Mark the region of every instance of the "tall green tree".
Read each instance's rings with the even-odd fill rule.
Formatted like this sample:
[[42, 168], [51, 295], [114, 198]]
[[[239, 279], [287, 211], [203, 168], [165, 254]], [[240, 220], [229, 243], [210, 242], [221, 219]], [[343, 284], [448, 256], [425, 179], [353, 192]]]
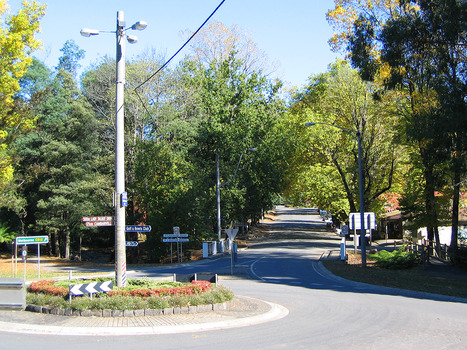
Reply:
[[[395, 123], [392, 111], [395, 104], [395, 97], [389, 94], [380, 96], [373, 85], [363, 81], [356, 70], [351, 69], [347, 62], [341, 61], [333, 65], [328, 72], [312, 78], [308, 87], [297, 96], [292, 109], [291, 115], [301, 126], [303, 132], [305, 122], [316, 122], [316, 125], [306, 130], [306, 138], [302, 139], [303, 145], [298, 148], [298, 155], [304, 167], [303, 172], [296, 172], [293, 167], [290, 172], [298, 189], [303, 188], [303, 184], [313, 182], [312, 195], [307, 199], [312, 201], [314, 205], [327, 205], [324, 209], [332, 209], [336, 212], [348, 208], [352, 213], [357, 211], [359, 199], [358, 158], [358, 150], [355, 133], [359, 132], [362, 142], [362, 158], [365, 208], [376, 210], [380, 196], [392, 187], [398, 162], [399, 147], [394, 143]], [[349, 205], [341, 205], [343, 194]], [[339, 127], [354, 133], [353, 137]], [[339, 187], [334, 183], [338, 179]], [[319, 125], [323, 123], [330, 125]]]
[[[408, 108], [402, 114], [402, 126], [408, 140], [418, 151], [419, 163], [422, 167], [425, 183], [424, 197], [428, 231], [430, 240], [439, 244], [438, 231], [439, 220], [436, 208], [436, 190], [445, 192], [446, 174], [450, 174], [454, 188], [452, 219], [452, 242], [454, 249], [457, 244], [457, 229], [460, 185], [465, 172], [465, 147], [466, 123], [464, 118], [466, 110], [466, 73], [465, 66], [466, 46], [465, 42], [466, 24], [466, 1], [446, 0], [422, 0], [420, 1], [401, 1], [401, 12], [389, 18], [385, 24], [377, 30], [375, 21], [362, 15], [355, 23], [353, 39], [351, 45], [354, 63], [364, 71], [375, 71], [368, 66], [379, 66], [384, 75], [386, 86], [404, 91], [409, 99]], [[371, 42], [379, 41], [381, 52], [381, 59], [367, 59]], [[363, 30], [363, 26], [374, 28], [371, 30]]]

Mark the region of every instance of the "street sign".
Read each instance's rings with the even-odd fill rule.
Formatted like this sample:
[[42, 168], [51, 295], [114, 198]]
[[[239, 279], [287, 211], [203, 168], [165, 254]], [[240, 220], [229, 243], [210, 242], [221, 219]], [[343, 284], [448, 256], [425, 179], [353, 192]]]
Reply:
[[88, 221], [90, 222], [85, 222], [85, 226], [89, 227], [98, 226], [114, 226], [114, 222], [112, 221]]
[[[376, 220], [375, 213], [373, 212], [365, 212], [364, 215], [364, 225], [365, 225], [364, 229], [375, 229], [376, 227]], [[360, 230], [361, 226], [360, 213], [350, 213], [349, 216], [349, 223], [350, 229], [354, 230]]]
[[16, 244], [19, 245], [38, 244], [45, 244], [49, 242], [48, 236], [24, 236], [20, 237], [16, 237]]
[[173, 227], [173, 234], [178, 235], [180, 234], [180, 227]]
[[126, 241], [125, 244], [127, 247], [134, 247], [138, 246], [138, 242], [136, 241]]
[[151, 230], [151, 226], [135, 225], [129, 225], [125, 226], [125, 231], [128, 232], [150, 232]]
[[122, 207], [126, 207], [128, 202], [127, 197], [127, 192], [123, 192], [121, 195], [121, 205]]
[[100, 292], [108, 292], [112, 290], [113, 289], [113, 285], [112, 281], [106, 281], [102, 282], [93, 282], [86, 284], [82, 284], [70, 285], [69, 287], [69, 291], [70, 295], [77, 296], [79, 296], [85, 294], [92, 294]]
[[231, 241], [235, 240], [235, 238], [239, 230], [240, 229], [226, 229], [226, 232], [228, 237]]
[[112, 216], [95, 216], [91, 217], [82, 217], [82, 222], [97, 222], [106, 221], [104, 222], [110, 221], [114, 221], [114, 217]]
[[349, 226], [347, 225], [342, 225], [341, 228], [341, 236], [345, 236], [349, 234]]
[[166, 238], [187, 238], [188, 236], [188, 234], [164, 234], [163, 237]]
[[189, 242], [189, 239], [187, 238], [165, 238], [167, 239], [163, 239], [163, 243], [180, 243]]

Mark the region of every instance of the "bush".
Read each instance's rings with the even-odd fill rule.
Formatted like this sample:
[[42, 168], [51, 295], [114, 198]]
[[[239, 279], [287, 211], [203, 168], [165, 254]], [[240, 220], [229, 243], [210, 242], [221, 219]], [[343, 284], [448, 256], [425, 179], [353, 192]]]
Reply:
[[401, 248], [400, 248], [391, 252], [384, 250], [382, 250], [375, 254], [370, 254], [369, 256], [371, 259], [376, 260], [376, 266], [383, 268], [390, 269], [405, 269], [413, 267], [419, 263], [419, 260], [415, 253], [405, 251]]

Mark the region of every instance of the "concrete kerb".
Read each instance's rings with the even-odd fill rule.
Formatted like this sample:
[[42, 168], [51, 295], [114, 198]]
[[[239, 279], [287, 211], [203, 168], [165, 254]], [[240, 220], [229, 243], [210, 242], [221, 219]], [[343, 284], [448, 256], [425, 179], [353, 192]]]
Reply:
[[223, 309], [210, 312], [194, 314], [172, 314], [168, 316], [100, 317], [69, 317], [47, 314], [36, 314], [23, 311], [15, 312], [0, 311], [0, 331], [19, 333], [42, 334], [102, 336], [160, 334], [169, 334], [223, 329], [241, 327], [273, 321], [288, 316], [288, 310], [283, 306], [253, 298], [238, 296], [232, 302], [229, 309]]

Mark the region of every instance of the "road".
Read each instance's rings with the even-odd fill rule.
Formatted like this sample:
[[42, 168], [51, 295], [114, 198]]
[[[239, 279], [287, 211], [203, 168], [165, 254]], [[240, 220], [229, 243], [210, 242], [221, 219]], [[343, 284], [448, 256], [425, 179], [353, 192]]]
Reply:
[[467, 301], [451, 302], [445, 298], [382, 288], [354, 283], [329, 276], [322, 268], [318, 261], [322, 254], [329, 249], [338, 249], [340, 240], [334, 233], [328, 232], [316, 212], [309, 209], [299, 209], [280, 207], [275, 221], [269, 224], [269, 234], [248, 249], [240, 252], [234, 276], [230, 276], [230, 257], [185, 264], [170, 268], [141, 268], [131, 273], [135, 276], [155, 277], [174, 273], [215, 272], [227, 275], [220, 281], [239, 295], [256, 298], [280, 305], [288, 309], [288, 315], [275, 321], [243, 327], [210, 331], [160, 335], [93, 337], [82, 337], [12, 334], [0, 332], [0, 338], [5, 348], [20, 347], [39, 349], [92, 349], [96, 348], [115, 349], [287, 349], [291, 348], [318, 349], [386, 349], [390, 348], [407, 349], [458, 349], [467, 347]]

